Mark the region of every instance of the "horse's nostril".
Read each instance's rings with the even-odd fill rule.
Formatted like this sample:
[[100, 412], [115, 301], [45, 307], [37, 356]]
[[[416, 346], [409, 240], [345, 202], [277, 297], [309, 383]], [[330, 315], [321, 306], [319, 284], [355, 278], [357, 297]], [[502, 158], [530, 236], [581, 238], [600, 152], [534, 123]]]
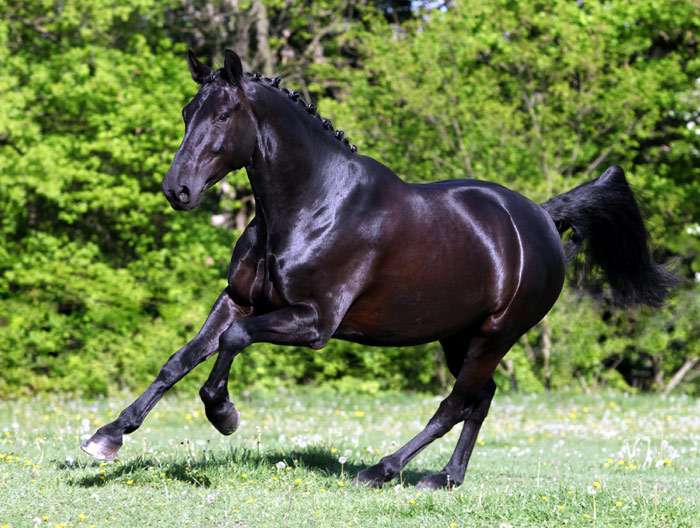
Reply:
[[186, 186], [182, 186], [179, 191], [177, 195], [178, 199], [181, 203], [186, 204], [188, 203], [190, 199], [190, 195], [189, 190]]

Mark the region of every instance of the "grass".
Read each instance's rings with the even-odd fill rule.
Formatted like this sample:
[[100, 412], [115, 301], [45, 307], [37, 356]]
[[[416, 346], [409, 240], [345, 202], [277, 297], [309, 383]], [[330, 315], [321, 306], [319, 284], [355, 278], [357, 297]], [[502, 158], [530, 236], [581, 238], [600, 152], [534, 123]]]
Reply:
[[368, 526], [486, 527], [607, 526], [700, 527], [700, 401], [684, 397], [667, 398], [609, 393], [593, 396], [560, 395], [512, 396], [497, 394], [462, 487], [452, 491], [418, 492], [413, 485], [423, 474], [441, 469], [457, 439], [458, 428], [422, 452], [407, 468], [401, 479], [375, 491], [351, 484], [352, 476], [415, 434], [434, 411], [440, 398], [413, 394], [349, 397], [315, 389], [270, 395], [252, 394], [237, 401], [243, 419], [240, 430], [231, 437], [220, 437], [208, 423], [196, 398], [172, 397], [161, 402], [140, 430], [128, 437], [117, 463], [94, 463], [78, 450], [79, 439], [113, 417], [129, 399], [121, 396], [98, 402], [52, 399], [0, 402], [0, 526], [128, 527], [175, 526], [202, 527]]

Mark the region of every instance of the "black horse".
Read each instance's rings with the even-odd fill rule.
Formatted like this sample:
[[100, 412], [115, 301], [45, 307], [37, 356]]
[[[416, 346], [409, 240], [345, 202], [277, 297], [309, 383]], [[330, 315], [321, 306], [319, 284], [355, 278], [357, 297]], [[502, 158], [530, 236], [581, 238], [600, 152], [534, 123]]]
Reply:
[[487, 415], [496, 387], [491, 375], [511, 346], [549, 311], [563, 287], [566, 257], [560, 234], [570, 230], [569, 255], [584, 247], [587, 256], [604, 274], [619, 305], [661, 303], [670, 286], [671, 276], [652, 262], [641, 214], [620, 167], [611, 167], [600, 177], [541, 205], [499, 185], [475, 180], [456, 180], [417, 185], [406, 184], [381, 163], [362, 155], [295, 93], [279, 87], [279, 80], [243, 73], [239, 56], [226, 50], [224, 68], [213, 71], [188, 53], [189, 67], [200, 91], [184, 108], [185, 136], [163, 183], [163, 190], [173, 208], [185, 211], [199, 206], [203, 193], [231, 171], [245, 167], [255, 199], [256, 215], [235, 245], [225, 288], [199, 333], [169, 359], [149, 388], [111, 423], [100, 428], [82, 447], [98, 459], [113, 459], [122, 443], [122, 435], [136, 430], [163, 393], [201, 362], [218, 351], [215, 365], [200, 392], [209, 421], [223, 434], [233, 433], [240, 419], [227, 391], [228, 374], [235, 356], [254, 341], [321, 348], [332, 337], [369, 345], [411, 345], [439, 340], [456, 383], [425, 428], [404, 446], [358, 474], [357, 481], [377, 486], [395, 477], [416, 454], [461, 421], [464, 427], [453, 455], [443, 470], [420, 481], [419, 487], [436, 488], [460, 485], [481, 424]]

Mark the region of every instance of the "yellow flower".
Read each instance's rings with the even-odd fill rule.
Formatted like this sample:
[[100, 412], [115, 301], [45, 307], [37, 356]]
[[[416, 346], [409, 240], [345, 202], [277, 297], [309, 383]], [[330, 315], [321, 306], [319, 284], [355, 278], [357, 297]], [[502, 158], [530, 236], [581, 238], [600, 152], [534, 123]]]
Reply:
[[337, 448], [333, 447], [330, 450], [331, 453], [333, 454], [337, 452]]
[[361, 417], [365, 416], [365, 412], [360, 410], [353, 412], [353, 415], [357, 417]]
[[623, 502], [621, 500], [617, 500], [616, 502], [615, 500], [615, 505], [617, 508], [621, 508], [623, 506]]
[[411, 505], [415, 505], [416, 504], [416, 500], [415, 499], [411, 499], [407, 502]]
[[78, 519], [80, 522], [84, 522], [87, 518], [87, 517], [84, 513], [80, 513], [78, 516]]
[[302, 479], [298, 478], [296, 480], [295, 478], [294, 484], [297, 486], [301, 485], [302, 481]]
[[542, 495], [541, 498], [542, 501], [547, 502], [548, 500], [548, 496], [546, 495]]
[[663, 465], [666, 466], [670, 466], [672, 464], [672, 460], [667, 458], [663, 460]]
[[599, 489], [603, 486], [602, 485], [600, 481], [597, 480], [593, 482], [592, 485], [594, 488]]
[[131, 479], [130, 479], [126, 481], [126, 483], [129, 487], [130, 486], [134, 484], [134, 481]]

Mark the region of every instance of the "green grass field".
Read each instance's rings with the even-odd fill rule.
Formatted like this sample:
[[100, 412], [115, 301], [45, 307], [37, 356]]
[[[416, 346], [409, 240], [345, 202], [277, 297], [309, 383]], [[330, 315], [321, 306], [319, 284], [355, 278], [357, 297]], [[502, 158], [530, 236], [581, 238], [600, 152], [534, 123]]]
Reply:
[[455, 491], [418, 492], [413, 485], [424, 473], [442, 468], [457, 438], [458, 428], [420, 454], [408, 467], [400, 479], [377, 491], [353, 485], [352, 478], [361, 467], [373, 463], [417, 432], [433, 412], [440, 398], [421, 395], [346, 396], [313, 389], [270, 395], [256, 393], [236, 401], [242, 415], [241, 429], [230, 437], [221, 437], [208, 423], [196, 398], [172, 397], [161, 402], [140, 430], [127, 438], [118, 462], [103, 464], [91, 461], [78, 449], [79, 439], [113, 417], [129, 399], [121, 396], [98, 402], [45, 399], [0, 403], [0, 526], [107, 527], [185, 526], [189, 527], [336, 526], [518, 527], [569, 526], [700, 526], [700, 401], [682, 397], [668, 399], [607, 393], [599, 396], [571, 396], [556, 394], [513, 396], [497, 394], [470, 465], [465, 483]]

